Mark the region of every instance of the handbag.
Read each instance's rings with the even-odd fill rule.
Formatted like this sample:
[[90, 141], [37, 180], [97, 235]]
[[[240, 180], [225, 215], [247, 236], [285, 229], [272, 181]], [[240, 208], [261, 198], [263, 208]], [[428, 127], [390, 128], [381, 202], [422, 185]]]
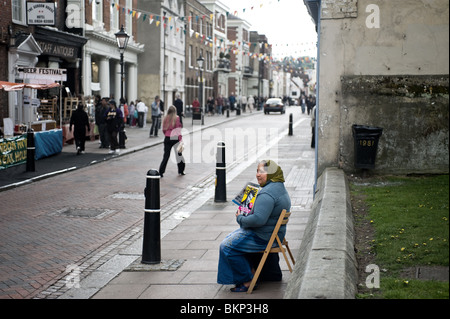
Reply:
[[181, 154], [184, 150], [184, 142], [180, 141], [182, 142], [179, 142], [176, 151], [177, 149], [177, 153]]

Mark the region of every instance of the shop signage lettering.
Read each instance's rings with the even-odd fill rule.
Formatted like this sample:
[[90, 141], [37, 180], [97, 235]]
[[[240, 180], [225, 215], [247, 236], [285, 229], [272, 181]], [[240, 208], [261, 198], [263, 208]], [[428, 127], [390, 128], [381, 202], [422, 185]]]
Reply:
[[67, 58], [77, 58], [78, 56], [78, 51], [76, 47], [67, 46], [54, 44], [52, 43], [42, 41], [38, 41], [38, 43], [43, 51], [43, 54], [47, 55], [56, 56]]
[[27, 25], [44, 25], [55, 26], [55, 2], [27, 2]]
[[20, 136], [11, 138], [0, 139], [0, 169], [4, 169], [8, 167], [25, 163], [27, 158], [27, 139], [25, 134]]
[[67, 81], [67, 70], [65, 69], [42, 68], [27, 67], [18, 67], [18, 79], [33, 79], [42, 80], [63, 81]]

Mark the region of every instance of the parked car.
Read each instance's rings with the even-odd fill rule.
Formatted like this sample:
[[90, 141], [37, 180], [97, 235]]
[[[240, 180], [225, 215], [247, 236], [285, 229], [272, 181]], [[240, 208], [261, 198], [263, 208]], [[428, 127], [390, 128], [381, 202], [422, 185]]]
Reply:
[[286, 113], [285, 112], [285, 106], [280, 98], [269, 98], [264, 105], [264, 114], [269, 114], [269, 112], [279, 112], [282, 114]]

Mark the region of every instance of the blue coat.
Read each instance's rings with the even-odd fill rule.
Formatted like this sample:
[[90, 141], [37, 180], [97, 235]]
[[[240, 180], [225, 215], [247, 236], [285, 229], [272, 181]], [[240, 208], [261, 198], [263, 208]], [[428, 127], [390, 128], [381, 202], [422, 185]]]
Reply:
[[[269, 181], [260, 191], [256, 199], [254, 207], [253, 214], [247, 216], [239, 215], [237, 217], [238, 224], [243, 228], [252, 230], [258, 237], [268, 242], [281, 213], [284, 208], [289, 212], [291, 208], [291, 201], [288, 193], [283, 183], [279, 182], [271, 182]], [[282, 241], [286, 232], [286, 227], [284, 224], [280, 229], [278, 235]]]

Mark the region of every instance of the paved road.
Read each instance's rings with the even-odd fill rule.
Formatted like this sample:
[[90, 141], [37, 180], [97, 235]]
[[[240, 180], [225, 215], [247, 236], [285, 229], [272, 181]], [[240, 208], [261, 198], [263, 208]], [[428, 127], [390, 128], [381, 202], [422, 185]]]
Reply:
[[[62, 287], [57, 285], [67, 274], [66, 269], [72, 265], [83, 265], [83, 275], [89, 274], [107, 261], [118, 246], [125, 246], [138, 237], [143, 221], [143, 213], [144, 201], [142, 196], [145, 185], [145, 173], [152, 168], [158, 168], [162, 155], [162, 146], [158, 145], [133, 154], [112, 159], [99, 164], [5, 191], [0, 193], [1, 210], [0, 239], [0, 298], [44, 298], [50, 296]], [[185, 154], [188, 162], [185, 176], [181, 177], [177, 175], [175, 164], [170, 162], [161, 186], [161, 208], [169, 208], [174, 205], [187, 194], [192, 194], [193, 186], [210, 184], [215, 172], [215, 146], [218, 140], [226, 140], [228, 144], [238, 146], [227, 152], [227, 161], [230, 166], [239, 165], [249, 158], [247, 151], [254, 152], [257, 148], [267, 145], [271, 132], [287, 130], [287, 115], [266, 116], [259, 114], [247, 119], [243, 118], [199, 133], [186, 136], [187, 148]], [[242, 142], [240, 135], [233, 135], [237, 130], [251, 139], [255, 132], [258, 136], [248, 145]], [[277, 150], [280, 155], [291, 152], [292, 145], [280, 145]]]

